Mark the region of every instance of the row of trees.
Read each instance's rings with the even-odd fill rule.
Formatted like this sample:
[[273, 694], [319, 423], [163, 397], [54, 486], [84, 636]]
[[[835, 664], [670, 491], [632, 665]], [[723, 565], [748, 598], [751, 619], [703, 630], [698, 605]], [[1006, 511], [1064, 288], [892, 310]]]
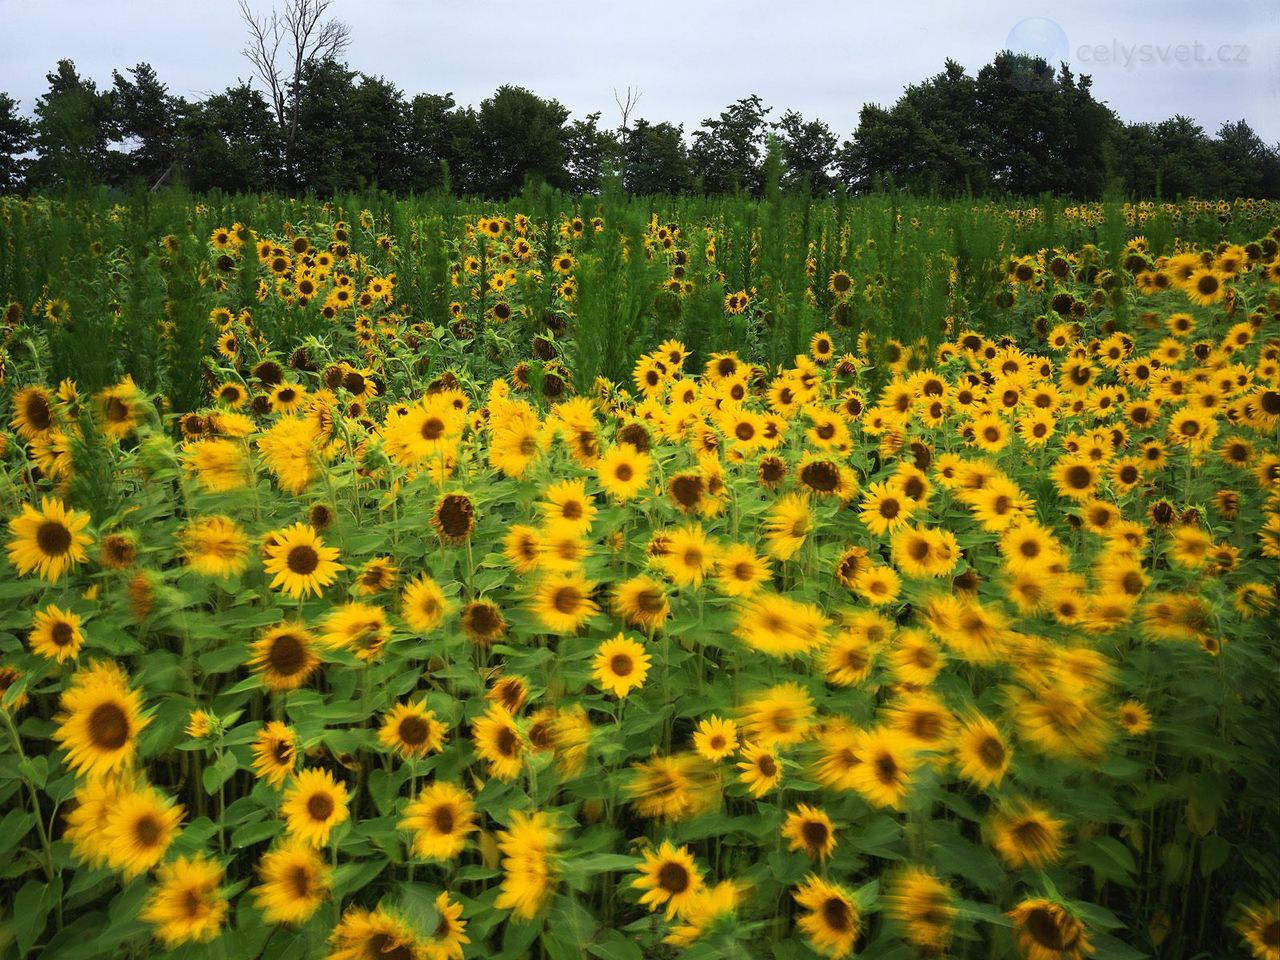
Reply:
[[406, 95], [389, 81], [352, 70], [339, 59], [343, 42], [297, 60], [274, 84], [243, 82], [195, 103], [171, 94], [147, 63], [113, 74], [112, 86], [101, 89], [69, 60], [59, 61], [29, 119], [10, 96], [0, 93], [0, 191], [46, 191], [91, 184], [121, 187], [181, 182], [193, 190], [332, 192], [374, 186], [395, 192], [442, 190], [499, 198], [519, 192], [530, 179], [579, 193], [596, 191], [609, 171], [620, 172], [626, 189], [634, 194], [760, 192], [769, 138], [778, 140], [786, 186], [824, 196], [839, 186], [859, 192], [893, 185], [918, 192], [1034, 195], [1043, 191], [1095, 198], [1113, 181], [1138, 196], [1175, 195], [1280, 197], [1280, 147], [1264, 143], [1244, 120], [1223, 125], [1214, 137], [1183, 115], [1158, 123], [1126, 124], [1093, 96], [1090, 79], [1021, 55], [1002, 53], [972, 76], [951, 60], [938, 75], [908, 88], [893, 106], [865, 105], [853, 135], [842, 142], [825, 122], [790, 111], [777, 115], [757, 95], [740, 99], [687, 135], [681, 125], [630, 118], [632, 97], [623, 106], [621, 124], [609, 129], [597, 113], [574, 119], [563, 105], [516, 86], [503, 86], [477, 107], [457, 104], [451, 94]]

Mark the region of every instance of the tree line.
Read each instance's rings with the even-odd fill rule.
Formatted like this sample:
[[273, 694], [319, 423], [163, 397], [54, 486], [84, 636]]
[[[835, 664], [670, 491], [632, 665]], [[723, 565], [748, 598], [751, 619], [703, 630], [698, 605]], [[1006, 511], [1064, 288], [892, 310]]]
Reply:
[[495, 198], [511, 197], [532, 181], [580, 194], [596, 192], [614, 175], [632, 195], [761, 193], [770, 143], [781, 159], [783, 186], [817, 195], [896, 188], [932, 195], [1098, 196], [1117, 186], [1130, 196], [1280, 197], [1280, 145], [1266, 144], [1244, 120], [1225, 124], [1213, 135], [1181, 114], [1157, 123], [1126, 123], [1093, 96], [1091, 79], [1039, 59], [1003, 51], [973, 76], [952, 60], [935, 76], [908, 87], [892, 106], [865, 105], [852, 135], [843, 140], [824, 122], [790, 110], [777, 114], [756, 95], [742, 98], [688, 133], [679, 124], [628, 117], [610, 128], [598, 112], [575, 118], [563, 104], [518, 86], [504, 85], [477, 106], [458, 104], [450, 93], [407, 95], [390, 81], [351, 69], [340, 58], [344, 43], [298, 61], [265, 92], [247, 80], [195, 102], [172, 94], [148, 63], [113, 73], [111, 87], [100, 88], [69, 60], [59, 61], [29, 118], [11, 96], [0, 92], [0, 192], [47, 192], [98, 184], [123, 189], [178, 183], [192, 190], [332, 193], [377, 187], [395, 193], [442, 191]]

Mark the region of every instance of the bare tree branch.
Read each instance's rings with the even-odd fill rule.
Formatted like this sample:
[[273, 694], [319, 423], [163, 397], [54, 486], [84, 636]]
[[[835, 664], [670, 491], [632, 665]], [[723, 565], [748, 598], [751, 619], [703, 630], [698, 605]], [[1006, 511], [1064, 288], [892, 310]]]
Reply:
[[266, 87], [281, 128], [288, 127], [291, 147], [296, 133], [296, 106], [302, 76], [307, 66], [314, 62], [339, 58], [347, 48], [350, 38], [350, 25], [336, 19], [323, 19], [333, 0], [286, 0], [283, 12], [273, 10], [269, 16], [259, 17], [253, 13], [248, 0], [239, 0], [241, 15], [249, 30], [249, 43], [243, 52]]
[[643, 94], [638, 89], [634, 91], [628, 86], [625, 93], [625, 98], [620, 97], [616, 88], [613, 90], [615, 101], [621, 113], [621, 128], [624, 140], [627, 133], [629, 116]]

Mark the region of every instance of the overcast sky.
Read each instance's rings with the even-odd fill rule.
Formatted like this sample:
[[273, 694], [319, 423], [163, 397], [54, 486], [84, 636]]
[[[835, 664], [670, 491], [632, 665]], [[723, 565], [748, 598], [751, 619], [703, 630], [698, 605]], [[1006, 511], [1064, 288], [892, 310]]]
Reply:
[[[352, 40], [346, 59], [354, 68], [389, 79], [408, 94], [452, 92], [459, 102], [477, 104], [502, 83], [520, 84], [563, 103], [577, 115], [602, 110], [605, 125], [618, 123], [612, 90], [631, 86], [643, 91], [635, 116], [684, 124], [687, 132], [737, 98], [758, 92], [778, 115], [789, 108], [826, 120], [842, 138], [852, 132], [862, 103], [892, 104], [904, 86], [939, 72], [947, 56], [974, 72], [1004, 46], [1044, 54], [1094, 76], [1094, 93], [1129, 121], [1154, 121], [1184, 112], [1213, 133], [1222, 122], [1244, 117], [1268, 142], [1280, 142], [1280, 0], [1075, 0], [1031, 7], [1023, 0], [914, 0], [883, 4], [833, 0], [516, 0], [334, 0], [330, 12], [350, 23]], [[233, 0], [0, 0], [5, 54], [0, 63], [0, 86], [30, 111], [57, 59], [72, 58], [82, 74], [109, 87], [112, 69], [149, 61], [172, 92], [192, 99], [224, 88], [252, 72], [240, 53], [246, 35]], [[257, 10], [268, 10], [272, 0], [251, 0]]]

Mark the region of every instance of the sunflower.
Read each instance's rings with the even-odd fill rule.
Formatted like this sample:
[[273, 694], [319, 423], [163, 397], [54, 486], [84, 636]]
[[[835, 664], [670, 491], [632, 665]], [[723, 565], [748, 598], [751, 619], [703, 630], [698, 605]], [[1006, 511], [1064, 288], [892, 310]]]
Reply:
[[101, 841], [109, 867], [120, 870], [126, 882], [144, 873], [160, 862], [177, 833], [185, 810], [151, 787], [147, 786], [127, 791], [119, 796], [107, 814]]
[[357, 575], [354, 590], [358, 596], [370, 596], [390, 590], [396, 583], [399, 571], [390, 557], [382, 556], [368, 560]]
[[883, 536], [906, 524], [915, 508], [914, 503], [904, 496], [901, 490], [891, 480], [874, 484], [866, 489], [860, 510], [860, 520], [875, 536]]
[[78, 860], [95, 869], [106, 866], [110, 850], [104, 839], [108, 818], [129, 790], [120, 779], [113, 777], [89, 778], [74, 793], [75, 806], [65, 816], [64, 838], [71, 843], [72, 853]]
[[796, 923], [816, 952], [826, 957], [841, 958], [851, 955], [862, 929], [861, 913], [856, 899], [843, 887], [811, 874], [793, 895], [795, 900], [806, 912]]
[[713, 768], [698, 754], [685, 752], [669, 756], [655, 755], [645, 761], [632, 763], [632, 775], [625, 788], [640, 816], [667, 821], [674, 821], [693, 816], [709, 808], [720, 796], [718, 779]]
[[689, 524], [670, 532], [668, 540], [668, 552], [662, 559], [663, 568], [678, 586], [700, 586], [705, 575], [711, 571], [715, 559], [716, 551], [714, 542], [709, 539], [699, 524]]
[[982, 789], [998, 786], [1008, 770], [1012, 756], [1012, 751], [1006, 740], [992, 722], [980, 714], [974, 714], [963, 723], [954, 745], [955, 758], [959, 768], [960, 775]]
[[590, 598], [596, 584], [589, 581], [580, 573], [551, 574], [538, 583], [532, 597], [533, 612], [548, 632], [559, 634], [574, 634], [598, 613], [600, 607]]
[[1130, 700], [1120, 705], [1117, 710], [1117, 718], [1119, 723], [1129, 735], [1134, 736], [1142, 735], [1150, 730], [1152, 726], [1152, 718], [1150, 713], [1144, 705], [1136, 700]]
[[836, 686], [851, 686], [864, 682], [871, 673], [878, 645], [870, 639], [866, 630], [851, 626], [842, 629], [823, 651], [823, 666], [827, 681]]
[[803, 604], [776, 593], [760, 592], [740, 605], [735, 635], [754, 650], [776, 657], [798, 656], [827, 643], [829, 622], [816, 605]]
[[1226, 276], [1221, 272], [1213, 268], [1203, 267], [1194, 271], [1187, 280], [1184, 289], [1189, 300], [1196, 305], [1203, 307], [1208, 307], [1222, 300], [1226, 293], [1226, 289], [1223, 282]]
[[379, 659], [391, 635], [391, 628], [382, 609], [373, 605], [352, 601], [333, 607], [325, 623], [320, 639], [327, 648], [347, 650], [366, 663]]
[[412, 923], [380, 905], [373, 911], [354, 906], [347, 907], [340, 921], [329, 936], [331, 949], [326, 960], [426, 960], [427, 956], [422, 939]]
[[446, 599], [439, 585], [430, 577], [424, 574], [407, 584], [401, 595], [401, 616], [409, 627], [420, 633], [425, 633], [435, 629], [443, 621], [447, 608]]
[[501, 854], [504, 874], [500, 892], [494, 904], [499, 909], [512, 911], [517, 916], [526, 920], [534, 918], [545, 906], [554, 885], [556, 867], [553, 859], [562, 840], [551, 815], [540, 811], [529, 814], [514, 810], [509, 828], [498, 832], [498, 847]]
[[448, 726], [437, 719], [433, 711], [426, 709], [424, 700], [413, 704], [396, 704], [391, 710], [384, 714], [379, 732], [379, 742], [405, 759], [421, 758], [443, 749]]
[[614, 588], [612, 609], [629, 625], [652, 633], [662, 626], [670, 615], [670, 605], [664, 585], [660, 581], [641, 575], [621, 582]]
[[755, 551], [745, 544], [733, 544], [719, 551], [715, 560], [715, 574], [718, 588], [724, 595], [735, 597], [750, 597], [756, 593], [760, 585], [771, 578], [772, 573], [768, 559], [757, 555]]
[[274, 787], [279, 788], [294, 769], [298, 754], [297, 736], [290, 727], [279, 721], [267, 722], [255, 738], [252, 745], [254, 772]]
[[78, 656], [84, 642], [80, 616], [52, 604], [34, 614], [28, 641], [33, 653], [60, 663]]
[[860, 574], [855, 582], [855, 591], [869, 604], [880, 606], [892, 603], [897, 600], [901, 587], [901, 579], [893, 568], [883, 564], [874, 564]]
[[443, 891], [435, 897], [436, 921], [435, 927], [423, 942], [427, 960], [464, 960], [463, 945], [471, 942], [466, 934], [467, 921], [461, 919], [463, 911], [463, 904], [450, 902], [448, 891]]
[[625, 698], [631, 690], [641, 688], [650, 668], [651, 659], [642, 644], [621, 634], [601, 644], [597, 649], [593, 662], [593, 677], [600, 688], [619, 698]]
[[918, 693], [906, 693], [881, 709], [891, 728], [901, 734], [911, 747], [920, 750], [943, 751], [949, 749], [955, 726], [955, 719], [951, 712], [939, 698], [928, 692]]
[[912, 578], [942, 577], [951, 573], [959, 559], [960, 549], [954, 534], [942, 528], [916, 525], [900, 527], [891, 540], [891, 549], [894, 565], [903, 573]]
[[131, 434], [141, 422], [147, 406], [142, 395], [131, 376], [127, 375], [117, 384], [95, 395], [95, 409], [103, 432], [109, 437], [119, 440]]
[[139, 918], [153, 926], [154, 936], [169, 950], [186, 943], [207, 943], [217, 939], [229, 908], [228, 900], [222, 890], [223, 868], [200, 853], [192, 857], [180, 857], [161, 866], [157, 872], [157, 884], [139, 910]]
[[1022, 901], [1006, 915], [1011, 918], [1020, 953], [1024, 960], [1082, 960], [1096, 951], [1090, 943], [1084, 923], [1063, 906], [1045, 899], [1036, 898]]
[[142, 699], [139, 691], [130, 689], [128, 676], [113, 662], [94, 663], [77, 671], [60, 699], [61, 711], [55, 718], [59, 726], [52, 736], [66, 749], [68, 764], [79, 773], [92, 778], [121, 771], [129, 765], [135, 755], [138, 734], [151, 721], [141, 714]]
[[778, 786], [782, 779], [782, 767], [778, 757], [770, 747], [756, 744], [743, 743], [740, 754], [743, 759], [735, 765], [740, 771], [739, 780], [746, 785], [750, 794], [755, 797], [761, 796]]
[[268, 923], [299, 924], [308, 921], [329, 897], [332, 881], [332, 869], [312, 846], [297, 840], [288, 840], [264, 854], [256, 867], [261, 883], [253, 889], [254, 901]]
[[850, 785], [873, 805], [901, 809], [912, 785], [912, 773], [917, 763], [914, 747], [903, 734], [883, 727], [863, 733], [858, 749], [861, 763], [850, 772]]
[[476, 600], [465, 604], [461, 612], [461, 624], [464, 632], [470, 642], [479, 647], [488, 647], [505, 636], [508, 626], [501, 609], [498, 605], [488, 600]]
[[764, 522], [765, 540], [769, 555], [779, 560], [788, 560], [798, 552], [814, 529], [814, 521], [807, 495], [798, 493], [791, 493], [783, 496], [774, 502]]
[[332, 829], [349, 818], [348, 793], [344, 784], [337, 782], [327, 770], [304, 770], [295, 775], [283, 795], [280, 811], [286, 822], [286, 829], [291, 836], [314, 847], [324, 846], [328, 843]]
[[596, 473], [603, 490], [617, 502], [626, 503], [646, 488], [653, 460], [649, 455], [638, 450], [629, 443], [618, 443], [604, 452], [596, 466]]
[[92, 542], [92, 538], [81, 532], [89, 523], [90, 515], [66, 508], [62, 500], [43, 496], [39, 512], [24, 502], [21, 515], [9, 520], [9, 527], [13, 534], [8, 546], [9, 559], [21, 576], [36, 571], [40, 577], [51, 583], [57, 583], [62, 575], [87, 559], [85, 548]]
[[1011, 803], [995, 815], [991, 824], [992, 843], [1000, 857], [1011, 870], [1026, 865], [1037, 870], [1060, 859], [1065, 841], [1065, 821], [1055, 819], [1044, 809], [1026, 801], [1019, 800]]
[[1254, 960], [1280, 960], [1280, 899], [1275, 899], [1267, 903], [1255, 903], [1243, 906], [1239, 917], [1232, 925], [1244, 940]]
[[467, 542], [470, 538], [475, 526], [475, 510], [473, 500], [465, 493], [456, 493], [443, 495], [437, 503], [431, 518], [431, 524], [435, 529], [442, 543], [453, 546], [459, 546]]
[[304, 684], [319, 664], [319, 658], [312, 649], [317, 639], [299, 623], [287, 623], [267, 629], [250, 647], [251, 656], [247, 664], [261, 676], [268, 688], [277, 691], [294, 690]]
[[423, 788], [405, 809], [405, 816], [398, 824], [399, 828], [413, 832], [412, 849], [418, 857], [431, 860], [449, 860], [457, 858], [466, 846], [467, 835], [479, 829], [475, 824], [476, 814], [470, 795], [455, 784], [438, 781]]
[[210, 516], [194, 519], [180, 530], [178, 538], [187, 567], [202, 575], [221, 578], [238, 576], [247, 568], [250, 554], [250, 545], [247, 535], [233, 520], [224, 516]]
[[488, 763], [490, 775], [500, 780], [509, 781], [518, 776], [524, 767], [526, 744], [512, 715], [506, 708], [496, 703], [490, 705], [487, 711], [472, 722], [472, 737], [476, 753]]
[[789, 813], [781, 829], [782, 836], [789, 840], [789, 850], [804, 852], [810, 860], [823, 861], [833, 852], [837, 842], [833, 825], [829, 816], [822, 810], [800, 803], [795, 810]]
[[958, 913], [954, 891], [948, 884], [938, 879], [928, 869], [909, 865], [891, 876], [885, 898], [888, 913], [906, 941], [919, 950], [921, 956], [940, 956], [946, 954], [951, 943], [953, 923]]
[[787, 683], [774, 686], [766, 690], [742, 710], [742, 725], [745, 738], [762, 746], [791, 745], [801, 742], [807, 737], [815, 710], [812, 698], [807, 691], [796, 683]]
[[510, 526], [503, 542], [503, 553], [516, 572], [523, 575], [537, 569], [541, 556], [541, 542], [539, 534], [535, 528], [522, 524], [515, 524]]
[[25, 441], [34, 441], [42, 438], [58, 427], [51, 394], [44, 387], [34, 386], [22, 389], [12, 396], [14, 415], [10, 422]]
[[335, 561], [340, 553], [337, 548], [324, 546], [322, 539], [311, 526], [300, 522], [275, 533], [269, 545], [264, 545], [264, 571], [274, 575], [270, 585], [274, 589], [280, 589], [293, 599], [300, 599], [309, 594], [320, 596], [324, 588], [334, 582], [338, 574], [344, 567]]
[[668, 919], [684, 914], [690, 902], [704, 887], [703, 878], [687, 846], [677, 848], [665, 840], [656, 851], [643, 850], [643, 860], [636, 868], [642, 876], [633, 879], [631, 885], [635, 889], [645, 891], [639, 902], [654, 911], [665, 904], [665, 914]]
[[698, 723], [692, 738], [694, 749], [699, 756], [710, 762], [718, 762], [738, 750], [738, 729], [734, 721], [720, 718], [714, 714]]

